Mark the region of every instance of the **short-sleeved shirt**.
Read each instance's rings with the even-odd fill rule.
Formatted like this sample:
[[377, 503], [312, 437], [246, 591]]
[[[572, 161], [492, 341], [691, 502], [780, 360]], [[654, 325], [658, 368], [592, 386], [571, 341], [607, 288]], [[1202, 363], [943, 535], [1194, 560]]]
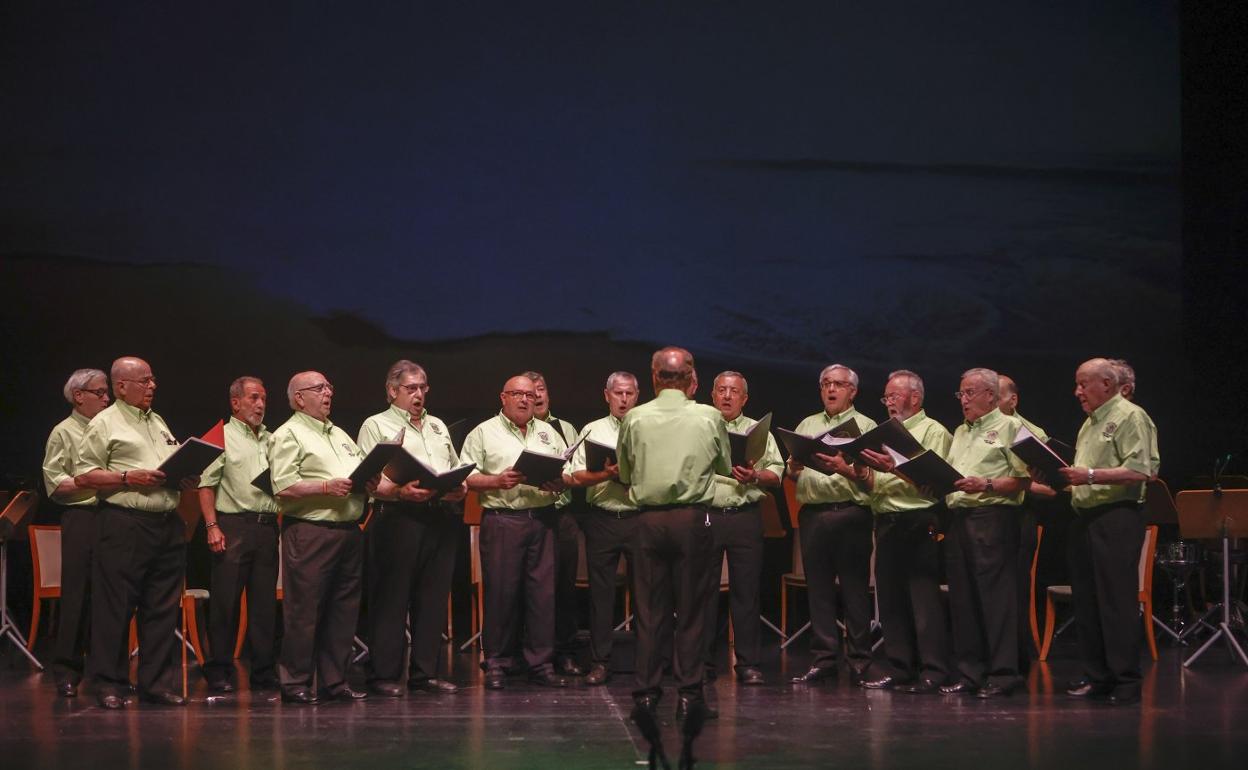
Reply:
[[273, 439], [272, 435], [263, 425], [254, 433], [250, 425], [232, 416], [224, 427], [225, 451], [202, 473], [199, 487], [204, 488], [215, 488], [215, 509], [221, 514], [256, 513], [275, 513], [279, 508], [273, 497], [251, 483], [270, 466], [268, 458]]
[[[1123, 468], [1141, 473], [1147, 477], [1152, 475], [1154, 464], [1153, 454], [1155, 445], [1151, 420], [1143, 409], [1117, 394], [1092, 412], [1081, 426], [1076, 443], [1074, 465], [1096, 469]], [[1073, 508], [1080, 510], [1122, 501], [1135, 502], [1144, 500], [1145, 481], [1125, 485], [1115, 484], [1072, 485], [1071, 490]]]
[[[876, 471], [874, 475], [870, 504], [874, 514], [902, 512], [929, 508], [937, 503], [938, 499], [922, 495], [916, 486], [898, 475]], [[953, 437], [943, 425], [926, 415], [923, 409], [901, 422], [921, 446], [944, 458], [948, 452]]]
[[[971, 423], [963, 422], [955, 430], [946, 460], [964, 476], [992, 479], [1009, 477], [1029, 478], [1026, 464], [1009, 449], [1023, 423], [1018, 418], [1003, 414], [999, 409], [994, 409]], [[1014, 506], [1021, 505], [1024, 495], [1022, 490], [1008, 495], [995, 490], [975, 493], [955, 491], [945, 497], [949, 508], [965, 508], [996, 505]]]
[[[531, 419], [523, 432], [500, 411], [496, 416], [485, 421], [472, 430], [466, 438], [460, 456], [463, 462], [477, 464], [473, 474], [498, 475], [513, 466], [524, 450], [555, 456], [561, 455], [567, 448], [564, 439], [554, 427], [541, 420]], [[535, 509], [555, 505], [561, 496], [527, 484], [520, 484], [509, 490], [496, 489], [479, 492], [480, 505], [485, 509], [502, 510], [516, 510]]]
[[55, 491], [64, 482], [73, 480], [78, 462], [78, 451], [90, 419], [75, 410], [53, 428], [46, 442], [42, 470], [46, 491], [50, 499], [59, 504], [69, 506], [87, 506], [96, 503], [96, 492], [90, 489], [77, 489], [67, 495], [56, 495]]
[[[178, 443], [161, 417], [151, 410], [143, 411], [119, 399], [106, 407], [91, 420], [83, 434], [75, 475], [81, 475], [95, 469], [117, 472], [158, 469], [162, 462], [177, 451]], [[149, 488], [128, 488], [99, 495], [102, 501], [116, 506], [152, 512], [167, 512], [176, 509], [180, 499], [180, 491], [163, 487]]]
[[[586, 489], [586, 498], [589, 505], [615, 512], [635, 511], [637, 507], [630, 498], [628, 487], [615, 479], [609, 479]], [[582, 428], [581, 435], [589, 434], [587, 441], [591, 440], [609, 446], [617, 445], [619, 431], [622, 421], [609, 413], [607, 416], [589, 423]], [[582, 442], [570, 460], [568, 466], [568, 473], [587, 470], [586, 442]]]
[[[796, 495], [799, 502], [804, 505], [812, 504], [853, 502], [863, 505], [869, 504], [870, 494], [855, 481], [838, 474], [828, 474], [806, 466], [799, 475], [796, 484]], [[864, 433], [877, 426], [875, 421], [859, 412], [852, 406], [834, 415], [830, 415], [825, 411], [806, 417], [797, 427], [795, 432], [809, 436], [816, 436], [851, 420], [855, 421], [860, 432]]]
[[[275, 495], [301, 481], [322, 482], [350, 477], [365, 455], [346, 432], [328, 420], [322, 422], [302, 412], [296, 412], [274, 432], [269, 458], [272, 485]], [[328, 495], [311, 495], [294, 499], [277, 497], [279, 509], [283, 515], [310, 521], [345, 522], [357, 521], [364, 513], [365, 495], [352, 493], [344, 497]]]
[[461, 464], [446, 425], [442, 420], [429, 414], [427, 410], [422, 413], [420, 428], [414, 426], [410, 413], [406, 410], [392, 405], [385, 411], [367, 418], [362, 425], [359, 434], [358, 445], [365, 455], [380, 443], [392, 441], [403, 430], [402, 446], [413, 456], [427, 465], [436, 472], [441, 473], [454, 469]]
[[1047, 442], [1049, 438], [1047, 432], [1020, 414], [1016, 412], [1012, 416], [1018, 419], [1022, 424], [1026, 428], [1041, 441]]
[[[730, 476], [717, 475], [715, 479], [714, 498], [711, 506], [718, 508], [727, 508], [740, 507], [756, 503], [765, 497], [766, 491], [756, 484], [742, 484]], [[784, 463], [774, 437], [768, 433], [764, 454], [754, 466], [757, 471], [772, 471], [782, 480], [784, 472]], [[731, 432], [743, 433], [758, 421], [741, 414], [736, 419], [726, 422], [726, 428]]]
[[[545, 421], [557, 430], [563, 437], [568, 448], [576, 443], [580, 436], [574, 425], [568, 421], [559, 419], [548, 413]], [[558, 508], [563, 508], [572, 503], [577, 490], [568, 487], [560, 496], [556, 504]]]
[[630, 500], [638, 507], [669, 505], [708, 505], [713, 501], [715, 476], [731, 474], [731, 451], [725, 423], [720, 412], [712, 406], [696, 403], [679, 390], [667, 388], [660, 391], [653, 400], [635, 407], [626, 415], [621, 425], [617, 445], [620, 482], [629, 485]]

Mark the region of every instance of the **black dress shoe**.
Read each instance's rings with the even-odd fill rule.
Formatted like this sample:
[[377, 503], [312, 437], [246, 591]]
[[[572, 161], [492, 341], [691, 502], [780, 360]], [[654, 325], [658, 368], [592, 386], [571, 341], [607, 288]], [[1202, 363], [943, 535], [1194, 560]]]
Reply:
[[111, 693], [101, 693], [97, 695], [97, 702], [99, 706], [106, 709], [115, 710], [124, 708], [127, 702], [118, 695]]
[[149, 691], [141, 694], [140, 697], [144, 702], [157, 705], [172, 706], [184, 706], [188, 703], [185, 698], [178, 694], [170, 691]]
[[965, 680], [960, 680], [958, 682], [940, 687], [940, 692], [947, 695], [962, 694], [974, 694], [979, 688], [975, 685]]
[[1124, 688], [1116, 688], [1110, 693], [1106, 699], [1107, 703], [1114, 706], [1122, 706], [1135, 704], [1140, 701], [1140, 692], [1138, 687]]
[[320, 702], [318, 697], [308, 688], [301, 689], [290, 691], [282, 690], [281, 697], [282, 702], [300, 705], [315, 705]]
[[329, 700], [347, 702], [354, 702], [366, 700], [369, 697], [367, 692], [354, 690], [349, 685], [345, 685], [340, 689], [333, 692], [327, 693], [326, 698]]
[[716, 667], [713, 665], [708, 664], [704, 665], [703, 680], [705, 682], [712, 682], [717, 680], [718, 674]]
[[373, 694], [381, 697], [394, 698], [402, 697], [403, 692], [403, 688], [395, 682], [379, 680], [369, 683], [369, 691]]
[[555, 662], [555, 669], [558, 674], [568, 677], [579, 677], [584, 675], [584, 671], [572, 657], [564, 657]]
[[506, 681], [506, 675], [502, 668], [493, 668], [486, 671], [484, 679], [484, 685], [486, 689], [493, 690], [500, 690], [504, 689]]
[[458, 686], [450, 682], [434, 678], [426, 678], [422, 679], [410, 679], [407, 683], [408, 690], [413, 691], [421, 691], [436, 694], [453, 694], [459, 691]]
[[563, 688], [569, 685], [568, 679], [560, 675], [550, 672], [540, 671], [535, 673], [531, 673], [528, 678], [529, 682], [538, 686], [556, 688]]
[[1094, 683], [1085, 679], [1072, 681], [1067, 687], [1065, 691], [1067, 696], [1079, 698], [1101, 698], [1109, 695], [1112, 688], [1108, 685], [1098, 683]]
[[823, 667], [813, 666], [805, 674], [791, 678], [792, 683], [812, 684], [822, 680], [834, 680], [837, 676], [839, 670], [835, 667]]
[[594, 663], [585, 678], [586, 685], [596, 686], [605, 684], [610, 678], [610, 671], [604, 664], [598, 663]]
[[57, 692], [59, 696], [69, 698], [78, 696], [78, 685], [73, 682], [62, 682], [57, 685]]
[[762, 671], [755, 667], [746, 667], [737, 672], [737, 679], [740, 684], [744, 686], [762, 686], [765, 682]]
[[718, 719], [718, 711], [706, 704], [704, 699], [700, 697], [696, 697], [681, 695], [678, 700], [675, 714], [675, 718], [678, 723], [684, 721], [688, 714], [692, 704], [697, 703], [704, 711], [704, 719], [711, 720]]
[[909, 694], [934, 694], [940, 691], [941, 687], [938, 681], [927, 679], [919, 679], [908, 683], [900, 684], [894, 684], [892, 688], [894, 691]]
[[978, 689], [976, 693], [976, 697], [982, 699], [988, 699], [1000, 697], [1005, 697], [1011, 695], [1013, 691], [1012, 687], [990, 683]]
[[227, 680], [221, 680], [208, 682], [208, 688], [215, 693], [231, 693], [235, 691], [235, 687], [234, 684]]
[[252, 677], [249, 681], [250, 688], [255, 691], [275, 691], [280, 689], [280, 683], [276, 676], [262, 676], [260, 677]]
[[859, 686], [864, 689], [879, 690], [892, 688], [898, 684], [905, 684], [905, 681], [900, 682], [894, 677], [890, 675], [886, 675], [877, 679], [873, 679], [860, 681]]

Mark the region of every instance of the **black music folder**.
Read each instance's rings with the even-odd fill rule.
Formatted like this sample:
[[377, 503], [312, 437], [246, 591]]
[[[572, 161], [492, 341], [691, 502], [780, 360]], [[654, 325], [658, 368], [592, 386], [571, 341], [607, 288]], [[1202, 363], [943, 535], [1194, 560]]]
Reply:
[[402, 448], [402, 443], [405, 432], [403, 428], [390, 442], [378, 442], [348, 477], [352, 483], [352, 493], [364, 493], [367, 482], [382, 471]]
[[868, 449], [883, 454], [886, 445], [908, 458], [914, 457], [925, 450], [899, 419], [893, 417], [871, 429], [866, 433], [856, 437], [840, 437], [829, 435], [823, 437], [822, 442], [829, 447], [828, 453], [839, 451], [849, 455], [856, 460], [861, 459], [861, 450]]
[[772, 413], [768, 413], [744, 432], [729, 431], [729, 435], [731, 450], [731, 461], [733, 466], [751, 466], [764, 456], [772, 418]]
[[475, 464], [466, 465], [441, 473], [439, 473], [404, 449], [396, 454], [382, 470], [388, 478], [397, 485], [402, 486], [414, 481], [419, 482], [419, 486], [424, 489], [434, 490], [440, 493], [452, 492], [458, 489], [464, 481], [476, 468]]
[[1069, 465], [1067, 461], [1025, 426], [1022, 426], [1016, 435], [1015, 441], [1011, 445], [1011, 451], [1042, 476], [1044, 481], [1057, 490], [1068, 485], [1060, 469]]
[[861, 434], [855, 420], [851, 420], [814, 436], [808, 436], [782, 428], [777, 428], [777, 435], [792, 457], [802, 464], [819, 470], [824, 466], [813, 458], [814, 453], [833, 454], [837, 451], [823, 442], [824, 437], [831, 436], [843, 438], [856, 438]]
[[929, 487], [936, 496], [942, 497], [954, 491], [954, 482], [964, 477], [938, 454], [929, 450], [924, 450], [912, 458], [908, 458], [885, 444], [886, 453], [890, 455], [896, 464], [895, 472], [907, 478], [918, 487]]
[[167, 475], [161, 486], [177, 490], [183, 478], [198, 476], [224, 452], [224, 448], [195, 437], [187, 439], [176, 451], [162, 462], [158, 469]]
[[267, 467], [251, 481], [251, 485], [262, 491], [270, 496], [274, 495], [271, 479], [271, 469]]
[[617, 448], [613, 445], [609, 446], [587, 438], [585, 442], [586, 458], [586, 471], [599, 472], [603, 471], [608, 460], [612, 465], [618, 464]]
[[562, 478], [564, 466], [579, 446], [589, 436], [588, 432], [565, 451], [558, 455], [551, 455], [524, 449], [512, 467], [526, 478], [523, 484], [536, 487], [540, 487], [549, 482]]

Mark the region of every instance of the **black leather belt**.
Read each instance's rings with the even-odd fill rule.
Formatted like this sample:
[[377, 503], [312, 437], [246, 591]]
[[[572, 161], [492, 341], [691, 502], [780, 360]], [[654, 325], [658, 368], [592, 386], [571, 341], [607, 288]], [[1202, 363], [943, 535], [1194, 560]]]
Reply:
[[296, 524], [308, 524], [323, 528], [341, 530], [348, 530], [353, 529], [359, 531], [359, 525], [358, 521], [350, 521], [346, 522], [314, 520], [302, 519], [288, 515], [283, 518], [282, 528], [284, 530]]
[[877, 520], [881, 520], [889, 522], [895, 521], [905, 517], [924, 515], [931, 515], [935, 513], [937, 506], [927, 506], [929, 507], [904, 511], [885, 512], [876, 514]]
[[278, 521], [277, 513], [242, 512], [238, 513], [224, 513], [218, 512], [218, 518], [230, 516], [237, 516], [244, 520], [267, 526], [276, 526]]
[[638, 510], [633, 510], [615, 511], [595, 506], [590, 506], [591, 513], [598, 515], [602, 515], [612, 517], [618, 519], [624, 519], [634, 517], [641, 512]]
[[641, 506], [641, 512], [664, 511], [682, 509], [692, 509], [700, 511], [708, 510], [708, 506], [701, 503], [672, 503], [674, 504], [652, 505], [645, 505]]
[[553, 514], [556, 510], [553, 505], [540, 508], [522, 509], [484, 509], [484, 513], [489, 514], [511, 516], [526, 516], [529, 518], [539, 518]]
[[1143, 506], [1136, 501], [1123, 500], [1086, 508], [1081, 508], [1075, 507], [1074, 510], [1079, 516], [1099, 515], [1113, 510], [1125, 508], [1135, 511], [1141, 511]]
[[176, 515], [176, 510], [162, 511], [149, 511], [141, 509], [119, 506], [107, 503], [101, 508], [140, 518], [157, 519], [164, 519]]
[[425, 502], [421, 503], [413, 502], [406, 502], [386, 501], [379, 504], [379, 512], [392, 513], [419, 514], [440, 513], [445, 510], [441, 504], [436, 502]]
[[808, 505], [813, 509], [820, 510], [841, 510], [853, 507], [862, 507], [861, 504], [855, 501], [841, 501], [835, 502], [812, 503]]
[[752, 512], [758, 511], [759, 505], [756, 503], [743, 506], [727, 507], [719, 508], [713, 507], [709, 510], [714, 513], [729, 514]]

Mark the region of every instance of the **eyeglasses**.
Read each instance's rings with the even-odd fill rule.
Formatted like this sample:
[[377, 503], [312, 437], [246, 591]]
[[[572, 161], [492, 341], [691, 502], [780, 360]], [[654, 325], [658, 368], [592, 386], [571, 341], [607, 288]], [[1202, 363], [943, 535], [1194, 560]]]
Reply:
[[78, 391], [91, 394], [98, 398], [105, 398], [109, 390], [106, 388], [92, 389], [82, 388]]
[[504, 391], [503, 394], [511, 398], [518, 400], [526, 399], [535, 400], [537, 396], [534, 392], [530, 391], [510, 390], [512, 391]]
[[826, 379], [820, 381], [821, 387], [827, 388], [829, 387], [842, 390], [855, 387], [852, 382], [845, 380], [834, 380]]
[[323, 382], [316, 385], [306, 387], [295, 390], [296, 393], [306, 391], [313, 391], [319, 394], [327, 390], [332, 393], [334, 389], [332, 384], [328, 382]]
[[987, 389], [980, 389], [978, 390], [966, 390], [964, 391], [960, 390], [953, 393], [956, 400], [972, 400], [982, 393], [989, 392]]
[[146, 386], [155, 383], [156, 379], [154, 375], [151, 375], [138, 379], [118, 378], [119, 381], [126, 382], [134, 382]]
[[880, 403], [886, 406], [890, 405], [895, 402], [904, 400], [905, 396], [901, 394], [887, 394], [880, 399]]
[[409, 394], [423, 393], [428, 391], [430, 387], [427, 383], [416, 383], [414, 384], [402, 384], [399, 386]]

